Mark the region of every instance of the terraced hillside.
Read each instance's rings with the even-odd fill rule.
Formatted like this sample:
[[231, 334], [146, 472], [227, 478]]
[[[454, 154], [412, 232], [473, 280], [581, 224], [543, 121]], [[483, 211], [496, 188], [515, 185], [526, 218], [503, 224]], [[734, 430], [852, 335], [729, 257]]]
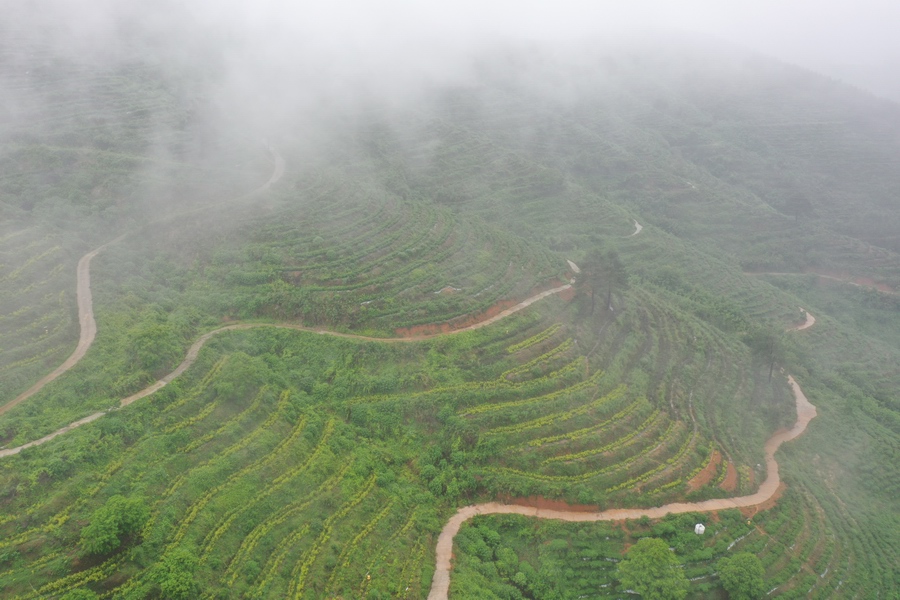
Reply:
[[[0, 443], [8, 450], [96, 413], [97, 419], [0, 461], [0, 595], [5, 597], [214, 598], [423, 598], [431, 586], [437, 534], [461, 505], [493, 500], [635, 508], [752, 494], [765, 474], [764, 442], [797, 417], [786, 373], [796, 376], [821, 412], [804, 437], [778, 452], [786, 489], [769, 505], [705, 516], [710, 531], [703, 539], [690, 532], [698, 514], [607, 525], [542, 523], [511, 517], [479, 517], [461, 532], [451, 586], [453, 597], [563, 597], [622, 595], [616, 565], [633, 541], [650, 536], [669, 541], [697, 597], [721, 597], [718, 560], [746, 550], [760, 559], [772, 597], [880, 597], [896, 590], [900, 542], [896, 507], [898, 334], [890, 297], [819, 291], [806, 276], [761, 274], [756, 271], [847, 270], [889, 287], [898, 275], [893, 247], [884, 240], [891, 225], [892, 144], [849, 125], [764, 130], [763, 124], [782, 108], [738, 88], [734, 114], [692, 92], [683, 69], [655, 79], [671, 62], [631, 57], [593, 62], [561, 74], [525, 59], [521, 72], [488, 61], [471, 87], [430, 90], [413, 112], [400, 105], [342, 116], [333, 135], [286, 126], [269, 148], [199, 116], [204, 91], [157, 65], [89, 66], [20, 51], [12, 42], [3, 49], [4, 81], [41, 99], [3, 127], [0, 252], [0, 401], [13, 397], [68, 355], [78, 334], [74, 303], [74, 263], [84, 252], [125, 234], [91, 263], [97, 338], [81, 362], [27, 401], [0, 416]], [[788, 191], [812, 192], [823, 169], [855, 181], [868, 174], [866, 211], [842, 213], [848, 187], [837, 181], [810, 214]], [[869, 162], [838, 165], [824, 142], [850, 139]], [[857, 115], [841, 87], [813, 115]], [[786, 101], [785, 115], [796, 118], [822, 81], [814, 79]], [[548, 93], [542, 75], [571, 78], [569, 93]], [[806, 317], [801, 305], [817, 314], [816, 328], [785, 334]], [[531, 306], [497, 320], [503, 310], [548, 288]], [[870, 218], [880, 222], [869, 236], [858, 228]], [[196, 361], [179, 366], [199, 339]], [[771, 167], [778, 185], [760, 187]]]
[[0, 301], [0, 337], [3, 341], [0, 353], [0, 403], [12, 397], [63, 361], [73, 347], [72, 341], [77, 338], [78, 323], [74, 308], [74, 283], [75, 259], [68, 253], [72, 246], [71, 237], [59, 232], [12, 221], [3, 223], [3, 233], [0, 242]]
[[187, 106], [181, 92], [162, 82], [159, 70], [136, 62], [124, 66], [61, 56], [37, 40], [35, 34], [6, 24], [0, 46], [0, 81], [6, 93], [4, 118], [0, 126], [0, 253], [2, 311], [0, 319], [0, 406], [7, 403], [62, 361], [75, 347], [78, 335], [73, 280], [78, 257], [141, 222], [160, 217], [169, 210], [230, 198], [259, 184], [271, 168], [260, 141], [229, 134], [199, 135], [203, 125]]
[[[404, 345], [334, 339], [315, 334], [269, 329], [213, 337], [187, 375], [153, 397], [2, 464], [4, 488], [18, 490], [5, 504], [5, 549], [16, 551], [2, 580], [5, 594], [28, 598], [83, 587], [127, 597], [165, 592], [178, 569], [188, 571], [213, 597], [223, 590], [260, 596], [318, 597], [329, 592], [351, 595], [369, 590], [415, 597], [428, 587], [433, 535], [442, 502], [488, 491], [560, 494], [566, 482], [564, 496], [586, 501], [657, 502], [685, 490], [687, 481], [709, 460], [710, 443], [700, 424], [685, 423], [693, 409], [676, 376], [669, 379], [668, 403], [650, 394], [650, 372], [666, 372], [667, 356], [651, 348], [661, 343], [627, 324], [608, 323], [591, 360], [577, 346], [565, 321], [577, 305], [545, 299], [543, 307], [475, 332]], [[117, 494], [140, 506], [140, 528], [115, 540], [106, 552], [91, 551], [91, 531], [81, 524], [97, 521]], [[60, 466], [34, 480], [29, 474], [52, 455]], [[565, 475], [545, 476], [541, 467], [554, 462], [566, 467]], [[726, 493], [712, 483], [702, 489], [706, 497]], [[643, 344], [645, 373], [637, 365], [637, 351]], [[510, 457], [510, 464], [497, 465], [496, 456]]]

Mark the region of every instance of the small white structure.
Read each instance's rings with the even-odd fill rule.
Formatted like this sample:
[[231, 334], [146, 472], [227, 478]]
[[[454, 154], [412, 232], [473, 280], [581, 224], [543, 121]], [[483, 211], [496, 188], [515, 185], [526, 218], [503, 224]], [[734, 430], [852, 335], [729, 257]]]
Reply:
[[700, 523], [699, 523], [695, 525], [695, 529], [694, 530], [696, 535], [703, 535], [706, 529], [704, 525]]

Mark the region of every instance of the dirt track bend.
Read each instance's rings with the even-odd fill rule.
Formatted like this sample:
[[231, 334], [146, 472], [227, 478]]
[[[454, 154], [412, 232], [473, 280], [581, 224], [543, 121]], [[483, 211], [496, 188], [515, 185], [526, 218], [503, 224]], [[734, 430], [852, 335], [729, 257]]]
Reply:
[[637, 235], [641, 233], [643, 227], [637, 220], [633, 219], [633, 220], [635, 227], [635, 231], [627, 236], [625, 237], [632, 237]]
[[[673, 503], [647, 509], [614, 509], [598, 512], [566, 511], [492, 502], [463, 507], [446, 523], [439, 536], [436, 549], [436, 567], [428, 600], [447, 600], [449, 591], [453, 540], [463, 523], [476, 515], [489, 514], [516, 514], [539, 518], [578, 522], [615, 521], [627, 519], [636, 519], [646, 516], [650, 518], [661, 518], [670, 513], [705, 512], [756, 506], [765, 502], [773, 496], [781, 483], [778, 464], [774, 455], [783, 442], [792, 440], [802, 434], [811, 420], [817, 415], [816, 406], [812, 405], [791, 375], [787, 377], [795, 397], [797, 410], [797, 420], [791, 428], [777, 430], [766, 442], [764, 448], [767, 473], [765, 480], [754, 494], [735, 498], [716, 499], [692, 503]], [[815, 317], [806, 312], [806, 321], [802, 324], [789, 328], [796, 331], [806, 329], [815, 323]]]
[[[0, 407], [0, 416], [35, 394], [61, 375], [75, 366], [84, 356], [94, 341], [97, 330], [94, 317], [90, 281], [90, 265], [93, 258], [103, 250], [125, 238], [128, 234], [126, 233], [104, 244], [83, 256], [78, 263], [76, 271], [76, 294], [80, 328], [80, 337], [75, 351], [57, 368], [14, 399]], [[285, 160], [273, 147], [266, 148], [272, 156], [274, 165], [272, 173], [267, 181], [254, 190], [237, 199], [247, 199], [270, 189], [285, 173]], [[7, 455], [0, 452], [0, 457]]]

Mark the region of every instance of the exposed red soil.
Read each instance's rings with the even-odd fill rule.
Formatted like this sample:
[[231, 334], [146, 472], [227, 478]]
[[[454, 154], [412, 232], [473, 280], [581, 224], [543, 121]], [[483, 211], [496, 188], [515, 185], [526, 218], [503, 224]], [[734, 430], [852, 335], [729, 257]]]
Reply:
[[738, 481], [738, 473], [732, 462], [728, 462], [727, 467], [727, 472], [725, 478], [719, 487], [724, 491], [731, 492], [735, 491]]
[[693, 491], [698, 490], [712, 481], [718, 471], [718, 467], [722, 459], [719, 450], [714, 450], [711, 458], [707, 465], [694, 477], [687, 483], [689, 491]]
[[872, 278], [860, 276], [855, 276], [846, 271], [832, 271], [828, 270], [807, 268], [800, 272], [767, 272], [749, 271], [745, 273], [748, 275], [797, 275], [806, 274], [817, 275], [820, 279], [820, 283], [829, 280], [862, 287], [874, 289], [887, 294], [896, 295], [900, 294], [894, 287], [888, 284], [879, 282]]

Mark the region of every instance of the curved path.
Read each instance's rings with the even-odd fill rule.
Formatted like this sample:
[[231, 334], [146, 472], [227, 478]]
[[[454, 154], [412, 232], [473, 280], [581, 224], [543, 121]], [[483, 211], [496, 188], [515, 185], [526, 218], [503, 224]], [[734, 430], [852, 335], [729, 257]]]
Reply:
[[90, 283], [90, 264], [93, 258], [106, 247], [123, 239], [126, 235], [122, 235], [83, 256], [78, 263], [76, 273], [76, 288], [77, 304], [80, 326], [80, 336], [75, 351], [58, 367], [14, 399], [0, 407], [0, 416], [6, 412], [38, 392], [49, 383], [73, 367], [81, 360], [94, 341], [97, 332], [96, 323], [94, 319]]
[[641, 233], [643, 227], [637, 220], [633, 219], [633, 220], [635, 227], [635, 231], [627, 236], [625, 237], [632, 237], [637, 235]]
[[[640, 518], [644, 516], [655, 519], [671, 514], [691, 512], [708, 512], [736, 508], [742, 508], [760, 505], [772, 498], [781, 483], [779, 467], [774, 455], [783, 442], [792, 440], [802, 434], [811, 420], [817, 415], [816, 406], [812, 405], [791, 375], [787, 378], [796, 400], [797, 420], [791, 428], [778, 430], [766, 441], [764, 449], [767, 472], [766, 479], [754, 494], [741, 497], [708, 500], [694, 503], [673, 503], [647, 509], [613, 509], [597, 512], [588, 512], [548, 509], [491, 502], [460, 508], [444, 527], [438, 539], [436, 550], [436, 567], [428, 600], [447, 600], [449, 592], [453, 539], [464, 522], [477, 515], [488, 514], [516, 514], [539, 518], [579, 522], [614, 521]], [[816, 319], [807, 312], [806, 322], [790, 329], [801, 330], [810, 327]]]
[[[150, 386], [120, 401], [120, 407], [126, 406], [157, 391], [182, 374], [196, 361], [200, 350], [211, 337], [227, 331], [269, 327], [295, 330], [342, 338], [374, 342], [401, 343], [417, 342], [439, 337], [475, 330], [489, 325], [513, 314], [544, 298], [571, 288], [572, 284], [565, 284], [539, 293], [487, 319], [459, 329], [446, 332], [394, 338], [374, 337], [312, 328], [290, 323], [237, 323], [213, 330], [201, 336], [189, 349], [183, 361], [173, 371]], [[0, 457], [5, 456], [4, 451], [0, 451]]]
[[[76, 294], [80, 328], [79, 340], [75, 350], [61, 365], [14, 399], [0, 407], [0, 416], [37, 393], [48, 384], [75, 366], [84, 356], [96, 337], [97, 329], [94, 317], [90, 281], [90, 265], [93, 258], [103, 250], [125, 238], [128, 234], [126, 233], [102, 245], [83, 256], [78, 263], [76, 271]], [[267, 146], [267, 150], [271, 155], [274, 163], [272, 172], [267, 181], [254, 190], [236, 199], [238, 200], [248, 199], [269, 190], [285, 173], [285, 162], [282, 156], [273, 148]], [[51, 435], [58, 435], [62, 430]], [[0, 457], [7, 455], [0, 453]]]

